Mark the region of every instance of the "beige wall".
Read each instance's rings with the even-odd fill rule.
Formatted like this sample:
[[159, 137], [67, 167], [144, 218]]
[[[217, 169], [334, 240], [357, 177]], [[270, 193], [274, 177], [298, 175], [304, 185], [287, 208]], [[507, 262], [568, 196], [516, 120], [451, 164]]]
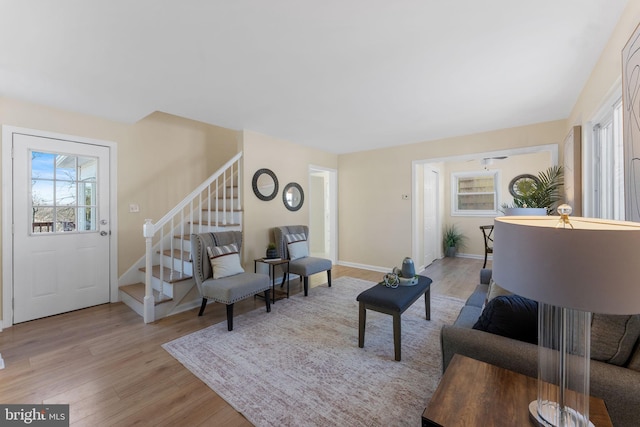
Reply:
[[[399, 265], [405, 256], [412, 256], [412, 218], [411, 214], [412, 176], [412, 161], [449, 157], [467, 154], [562, 143], [566, 126], [564, 120], [414, 144], [343, 155], [339, 156], [339, 253], [341, 262], [379, 268], [388, 268]], [[402, 200], [402, 194], [410, 195], [409, 200]]]
[[[132, 125], [124, 124], [75, 113], [0, 97], [0, 124], [77, 136], [111, 141], [117, 144], [118, 156], [118, 275], [120, 275], [144, 254], [144, 240], [142, 236], [142, 226], [145, 218], [159, 219], [207, 177], [236, 153], [239, 145], [239, 132], [180, 118], [162, 113], [154, 113]], [[140, 207], [140, 213], [128, 213], [129, 203], [137, 203]], [[0, 299], [2, 295], [3, 283], [0, 287]]]
[[[280, 139], [249, 131], [243, 131], [243, 138], [244, 164], [243, 169], [244, 225], [243, 263], [245, 268], [253, 272], [253, 259], [264, 256], [268, 242], [273, 241], [272, 227], [290, 225], [309, 225], [309, 165], [337, 169], [337, 155], [309, 148]], [[254, 196], [251, 185], [253, 174], [260, 168], [270, 168], [277, 177], [279, 184], [279, 191], [275, 199], [268, 201], [263, 201]], [[282, 191], [287, 183], [296, 182], [301, 185], [305, 194], [305, 200], [301, 209], [293, 212], [286, 209], [282, 200]]]

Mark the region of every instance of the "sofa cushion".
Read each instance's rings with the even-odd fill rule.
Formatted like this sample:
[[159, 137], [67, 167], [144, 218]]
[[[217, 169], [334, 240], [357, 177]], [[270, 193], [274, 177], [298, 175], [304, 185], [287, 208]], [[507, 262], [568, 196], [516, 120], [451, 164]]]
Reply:
[[472, 328], [480, 330], [530, 343], [537, 344], [537, 321], [538, 317], [537, 310], [537, 302], [528, 299], [517, 295], [509, 295], [505, 296], [498, 296], [488, 302], [477, 321]]
[[479, 284], [471, 295], [467, 298], [465, 305], [470, 306], [479, 307], [483, 307], [485, 303], [488, 290], [488, 285]]
[[467, 328], [472, 328], [477, 321], [481, 313], [481, 307], [474, 306], [468, 305], [462, 306], [462, 308], [454, 324], [457, 326]]
[[593, 314], [591, 328], [591, 359], [598, 360], [620, 366], [624, 366], [629, 360], [639, 336], [640, 336], [640, 315], [615, 315]]
[[635, 348], [635, 349], [630, 358], [629, 362], [627, 366], [630, 369], [640, 372], [640, 343], [638, 343]]

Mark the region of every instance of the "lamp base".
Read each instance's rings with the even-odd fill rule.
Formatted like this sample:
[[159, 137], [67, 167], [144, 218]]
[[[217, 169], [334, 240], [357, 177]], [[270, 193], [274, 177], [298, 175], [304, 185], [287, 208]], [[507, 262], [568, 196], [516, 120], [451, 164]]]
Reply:
[[[547, 401], [543, 401], [539, 412], [538, 409], [538, 401], [534, 400], [529, 404], [530, 419], [537, 425], [543, 427], [578, 427], [585, 426], [583, 416], [572, 408], [565, 408], [566, 414], [565, 423], [561, 425], [557, 425], [548, 420], [554, 420], [559, 419], [558, 414], [560, 410], [559, 405], [555, 402]], [[593, 423], [588, 421], [587, 427], [594, 427]]]

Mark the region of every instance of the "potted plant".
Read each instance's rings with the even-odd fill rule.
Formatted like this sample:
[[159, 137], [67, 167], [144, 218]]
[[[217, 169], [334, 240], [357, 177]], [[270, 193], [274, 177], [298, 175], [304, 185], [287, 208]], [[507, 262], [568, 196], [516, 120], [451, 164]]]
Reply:
[[270, 242], [267, 247], [266, 254], [266, 258], [269, 259], [277, 258], [278, 256], [278, 251], [277, 251], [275, 243], [271, 242]]
[[464, 247], [466, 239], [466, 236], [460, 232], [454, 224], [445, 226], [443, 237], [443, 245], [446, 257], [455, 257], [458, 249]]
[[[509, 190], [513, 197], [513, 205], [503, 204], [502, 207], [506, 215], [523, 214], [545, 214], [550, 215], [554, 214], [558, 203], [561, 199], [561, 194], [560, 190], [563, 185], [563, 170], [561, 166], [553, 166], [544, 171], [540, 171], [537, 176], [529, 175], [520, 175], [516, 177], [511, 181]], [[531, 208], [540, 210], [540, 212], [529, 212], [522, 209], [533, 209]]]

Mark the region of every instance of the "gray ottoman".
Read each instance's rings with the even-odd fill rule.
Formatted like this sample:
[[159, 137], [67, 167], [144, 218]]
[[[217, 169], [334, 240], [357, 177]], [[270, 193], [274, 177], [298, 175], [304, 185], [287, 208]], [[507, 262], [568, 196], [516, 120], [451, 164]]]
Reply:
[[401, 314], [413, 304], [423, 293], [425, 298], [426, 319], [430, 321], [430, 286], [432, 282], [430, 278], [423, 276], [418, 276], [418, 284], [411, 286], [400, 286], [396, 288], [391, 288], [387, 287], [383, 284], [378, 284], [369, 289], [364, 291], [357, 296], [357, 300], [359, 304], [359, 347], [363, 349], [364, 345], [366, 318], [366, 309], [392, 315], [393, 319], [394, 347], [396, 361], [401, 361]]

